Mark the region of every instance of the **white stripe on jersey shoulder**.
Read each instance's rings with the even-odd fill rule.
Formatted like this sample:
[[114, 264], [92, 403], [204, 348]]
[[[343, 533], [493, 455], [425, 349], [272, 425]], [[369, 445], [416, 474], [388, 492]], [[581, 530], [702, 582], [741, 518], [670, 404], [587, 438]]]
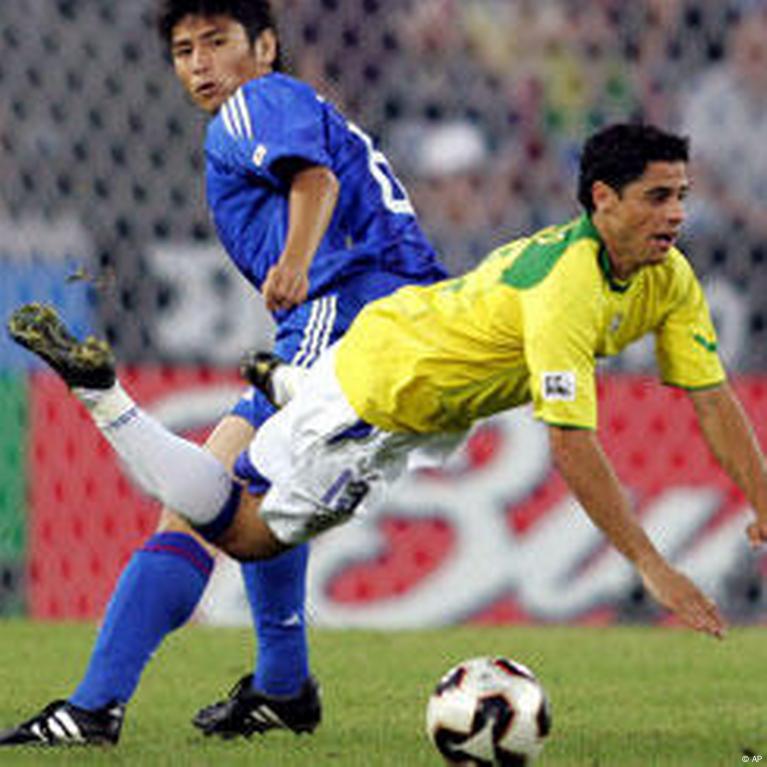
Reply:
[[239, 114], [234, 101], [234, 97], [231, 97], [223, 106], [224, 111], [228, 115], [231, 122], [234, 127], [236, 138], [245, 138], [244, 133]]
[[234, 103], [239, 110], [239, 111], [247, 138], [253, 140], [253, 132], [250, 114], [246, 100], [245, 101], [244, 91], [241, 86], [236, 92], [233, 98]]
[[234, 139], [239, 138], [237, 133], [228, 108], [228, 102], [222, 105], [220, 112], [225, 129]]
[[253, 132], [252, 123], [242, 87], [240, 88], [222, 105], [221, 110], [222, 119], [227, 132], [236, 139], [253, 139]]

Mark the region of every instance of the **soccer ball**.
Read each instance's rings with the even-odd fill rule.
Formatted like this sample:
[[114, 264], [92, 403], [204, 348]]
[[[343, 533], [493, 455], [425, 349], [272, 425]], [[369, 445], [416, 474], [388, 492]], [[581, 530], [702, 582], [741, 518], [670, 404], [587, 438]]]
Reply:
[[501, 657], [480, 657], [464, 661], [448, 671], [439, 682], [428, 703], [426, 719], [427, 733], [448, 764], [463, 765], [467, 767], [523, 767], [532, 764], [541, 751], [551, 728], [551, 713], [546, 693], [532, 672], [523, 664]]

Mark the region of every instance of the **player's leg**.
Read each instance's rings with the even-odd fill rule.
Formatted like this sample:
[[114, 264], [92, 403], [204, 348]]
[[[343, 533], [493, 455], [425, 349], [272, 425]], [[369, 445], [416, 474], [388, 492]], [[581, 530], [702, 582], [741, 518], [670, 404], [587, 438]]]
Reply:
[[[164, 637], [188, 621], [201, 598], [213, 568], [214, 548], [206, 542], [180, 517], [168, 509], [163, 509], [157, 531], [133, 555], [118, 581], [109, 603], [84, 677], [68, 702], [93, 713], [115, 702], [126, 704], [132, 697], [144, 668]], [[252, 439], [253, 430], [244, 419], [228, 416], [219, 423], [204, 446], [230, 469], [236, 457]]]
[[[130, 696], [153, 650], [166, 634], [185, 622], [202, 594], [199, 585], [187, 583], [194, 575], [187, 570], [175, 572], [174, 590], [152, 595], [146, 592], [174, 572], [173, 563], [154, 560], [158, 567], [127, 566], [118, 590], [124, 590], [110, 605], [86, 676], [70, 700], [55, 700], [38, 714], [17, 726], [0, 733], [0, 747], [36, 745], [112, 745], [118, 742], [126, 705], [118, 697]], [[260, 498], [243, 492], [232, 515], [225, 513], [230, 520], [220, 537], [220, 547], [234, 556], [274, 556], [288, 548], [276, 539], [259, 515]], [[160, 538], [166, 545], [175, 544], [181, 551], [192, 552], [192, 537], [182, 533], [180, 538]], [[137, 611], [146, 610], [155, 616], [148, 622]], [[101, 699], [115, 695], [107, 704], [99, 706]], [[175, 588], [182, 591], [180, 599]], [[138, 599], [134, 605], [131, 597]]]
[[179, 517], [157, 531], [136, 550], [121, 574], [107, 606], [85, 674], [69, 700], [71, 704], [92, 712], [116, 702], [126, 705], [132, 697], [145, 666], [166, 636], [187, 622], [201, 598], [213, 568], [213, 557], [206, 546]]
[[[305, 623], [306, 575], [309, 554], [308, 545], [301, 545], [274, 559], [244, 564], [242, 570], [258, 640], [258, 657], [251, 684], [253, 689], [265, 695], [285, 699], [294, 698], [296, 711], [307, 711], [307, 716], [293, 716], [294, 721], [307, 731], [314, 730], [320, 716], [318, 695], [315, 682], [309, 675], [308, 646]], [[275, 403], [281, 406], [292, 397], [306, 369], [287, 365], [277, 366], [278, 358], [263, 353], [259, 358], [242, 366], [249, 380]], [[316, 708], [316, 721], [310, 714]]]
[[[302, 544], [273, 559], [243, 563], [240, 567], [256, 632], [258, 648], [253, 673], [244, 675], [232, 688], [227, 698], [200, 709], [192, 722], [206, 734], [231, 737], [283, 727], [299, 732], [312, 732], [321, 720], [321, 705], [318, 685], [310, 674], [309, 653], [305, 616], [306, 578], [309, 552], [307, 544]], [[351, 320], [335, 297], [327, 296], [305, 304], [295, 313], [290, 328], [279, 328], [275, 345], [275, 354], [257, 352], [243, 358], [241, 373], [255, 386], [249, 398], [243, 399], [234, 410], [258, 428], [274, 413], [273, 404], [281, 406], [289, 400], [327, 343], [340, 335]], [[298, 365], [277, 365], [282, 360], [294, 360]]]
[[[0, 745], [16, 745], [28, 743], [115, 743], [119, 737], [125, 704], [132, 695], [144, 666], [162, 638], [187, 620], [199, 600], [212, 568], [210, 548], [178, 518], [166, 512], [159, 531], [135, 554], [124, 571], [108, 607], [86, 675], [69, 701], [55, 701], [34, 718], [0, 735]], [[60, 372], [64, 371], [70, 383], [108, 385], [114, 374], [107, 349], [95, 342], [84, 346], [71, 336], [55, 315], [41, 307], [29, 307], [14, 316], [10, 329], [15, 339], [39, 353]], [[229, 468], [237, 454], [252, 436], [252, 428], [243, 419], [229, 418], [222, 422], [209, 439], [208, 447]]]
[[[311, 731], [319, 724], [320, 710], [318, 687], [310, 674], [305, 616], [306, 578], [309, 555], [308, 544], [302, 544], [274, 559], [243, 563], [241, 568], [246, 591], [258, 638], [258, 652], [250, 686], [255, 694], [293, 702], [293, 712], [283, 705], [282, 715], [294, 713], [293, 720], [304, 731]], [[254, 405], [249, 414], [253, 422], [259, 426], [272, 414], [273, 408], [263, 402], [264, 396], [279, 407], [292, 397], [309, 369], [329, 343], [343, 333], [351, 320], [337, 296], [325, 296], [303, 305], [294, 317], [292, 329], [286, 332], [280, 329], [275, 342], [275, 355], [263, 354], [243, 360], [242, 372], [260, 393], [254, 395]], [[291, 360], [294, 365], [277, 365], [280, 360]], [[207, 721], [210, 729], [213, 711], [209, 708]], [[201, 711], [196, 721], [199, 727], [203, 715]]]
[[[288, 729], [297, 733], [313, 731], [321, 720], [321, 706], [319, 688], [309, 671], [309, 655], [304, 612], [308, 545], [302, 544], [270, 560], [243, 563], [241, 569], [254, 623], [258, 647], [254, 671], [243, 676], [231, 689], [228, 697], [199, 710], [193, 722], [203, 733], [227, 738], [275, 729]], [[234, 412], [246, 418], [257, 428], [275, 411], [262, 392], [254, 390], [236, 406]]]
[[[114, 386], [114, 364], [108, 347], [92, 338], [82, 344], [72, 337], [52, 310], [38, 306], [27, 306], [14, 313], [9, 328], [14, 339], [47, 361], [75, 391], [91, 413], [96, 423], [121, 456], [142, 487], [204, 528], [204, 534], [216, 538], [228, 526], [218, 543], [233, 556], [272, 555], [283, 549], [256, 516], [231, 519], [237, 504], [228, 474], [224, 477], [225, 467], [211, 456], [205, 457], [200, 449], [170, 434], [137, 407], [119, 386]], [[299, 556], [298, 561], [302, 590], [305, 571], [305, 556]], [[317, 691], [310, 683], [311, 709], [318, 708]], [[303, 591], [296, 599], [303, 611]], [[313, 713], [310, 729], [318, 719]], [[303, 639], [303, 656], [307, 654]], [[206, 526], [205, 522], [213, 522], [213, 527]], [[293, 643], [293, 653], [299, 643]], [[297, 629], [303, 634], [303, 625]]]
[[177, 516], [152, 536], [135, 552], [122, 572], [107, 606], [85, 674], [72, 695], [66, 700], [53, 701], [35, 716], [17, 726], [0, 733], [0, 748], [29, 745], [64, 746], [76, 743], [84, 745], [112, 745], [118, 742], [126, 707], [133, 694], [145, 666], [165, 636], [186, 622], [198, 603], [212, 570], [213, 560], [207, 545]]
[[[207, 450], [172, 433], [137, 406], [116, 380], [114, 357], [107, 343], [91, 338], [81, 342], [73, 338], [53, 308], [31, 303], [14, 312], [8, 325], [13, 339], [40, 356], [59, 374], [85, 406], [95, 424], [114, 448], [134, 478], [145, 491], [182, 515], [205, 539], [213, 542], [236, 558], [256, 558], [273, 556], [286, 548], [278, 541], [256, 513], [259, 500], [242, 491], [242, 485], [232, 479], [226, 466]], [[243, 539], [235, 539], [233, 530], [238, 530]]]

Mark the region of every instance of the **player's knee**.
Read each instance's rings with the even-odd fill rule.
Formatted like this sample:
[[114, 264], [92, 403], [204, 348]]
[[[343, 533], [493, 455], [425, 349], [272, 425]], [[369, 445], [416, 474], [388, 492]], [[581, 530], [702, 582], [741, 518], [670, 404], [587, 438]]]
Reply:
[[157, 527], [157, 533], [170, 532], [182, 533], [190, 536], [206, 550], [210, 555], [215, 555], [216, 551], [216, 547], [210, 542], [205, 540], [186, 520], [168, 508], [163, 508], [161, 514]]

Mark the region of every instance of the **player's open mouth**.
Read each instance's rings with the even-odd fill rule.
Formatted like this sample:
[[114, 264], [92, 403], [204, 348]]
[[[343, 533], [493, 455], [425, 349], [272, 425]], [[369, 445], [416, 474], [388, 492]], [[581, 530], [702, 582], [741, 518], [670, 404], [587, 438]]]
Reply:
[[199, 98], [208, 99], [214, 96], [218, 90], [217, 84], [213, 82], [205, 82], [195, 88], [194, 93]]
[[668, 233], [664, 233], [660, 234], [655, 234], [652, 238], [654, 242], [662, 247], [667, 249], [673, 246], [676, 241], [676, 235]]

